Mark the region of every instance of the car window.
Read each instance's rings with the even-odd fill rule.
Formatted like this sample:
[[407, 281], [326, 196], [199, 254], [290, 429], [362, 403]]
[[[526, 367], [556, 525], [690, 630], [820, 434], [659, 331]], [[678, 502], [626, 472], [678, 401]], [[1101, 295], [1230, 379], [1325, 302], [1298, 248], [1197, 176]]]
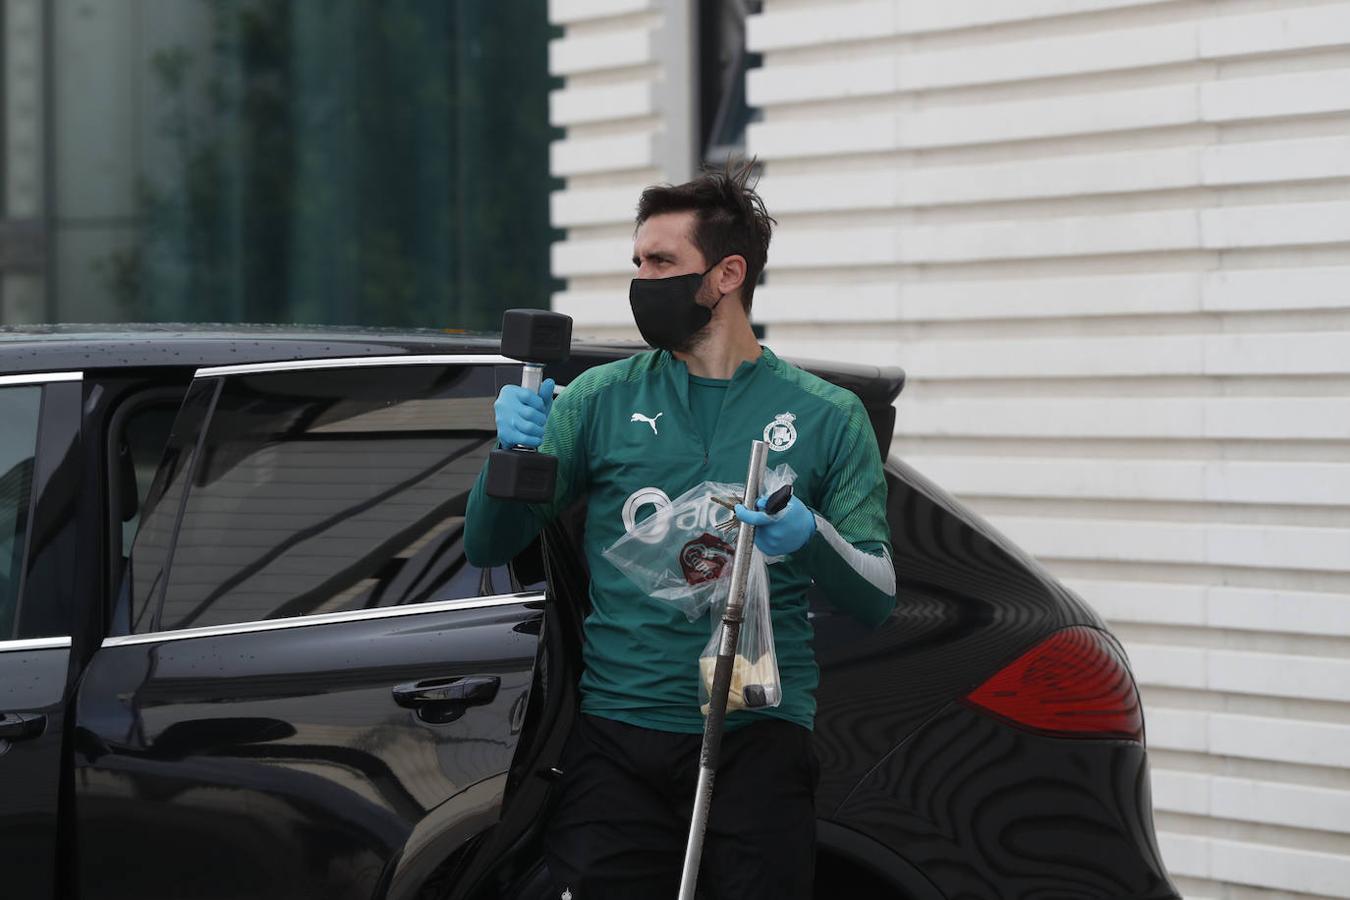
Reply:
[[117, 442], [118, 469], [125, 479], [120, 486], [125, 492], [122, 504], [122, 546], [129, 548], [138, 526], [157, 467], [163, 454], [178, 407], [177, 402], [157, 402], [140, 407], [127, 416]]
[[121, 586], [116, 598], [109, 629], [111, 635], [151, 630], [156, 603], [160, 596], [175, 524], [178, 519], [198, 437], [219, 388], [219, 381], [195, 382], [189, 389], [175, 419], [160, 461], [139, 514], [139, 525]]
[[31, 489], [36, 450], [41, 394], [42, 389], [37, 386], [0, 387], [0, 452], [0, 641], [15, 638], [19, 595], [21, 586], [31, 501]]
[[492, 408], [496, 380], [491, 367], [394, 366], [235, 375], [224, 379], [197, 452], [171, 555], [157, 629], [198, 627], [506, 593], [516, 588], [506, 568], [484, 571], [468, 565], [463, 553], [464, 513], [468, 495], [496, 439]]

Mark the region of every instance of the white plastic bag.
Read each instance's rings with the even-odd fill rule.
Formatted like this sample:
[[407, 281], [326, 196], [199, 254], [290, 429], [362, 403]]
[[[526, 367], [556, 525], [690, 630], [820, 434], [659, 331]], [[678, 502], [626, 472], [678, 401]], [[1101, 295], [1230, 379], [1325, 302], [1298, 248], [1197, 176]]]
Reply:
[[[773, 636], [769, 591], [768, 560], [757, 548], [753, 550], [744, 596], [743, 616], [728, 695], [727, 712], [745, 708], [758, 709], [778, 706], [781, 702], [782, 692]], [[730, 576], [718, 582], [724, 588], [715, 595], [711, 610], [712, 636], [700, 656], [700, 706], [705, 717], [709, 711], [711, 689], [721, 642], [722, 620], [729, 595]]]
[[[714, 497], [738, 502], [744, 497], [744, 485], [705, 481], [675, 498], [668, 506], [657, 510], [603, 551], [603, 555], [648, 596], [677, 607], [691, 622], [706, 613], [717, 591], [727, 589], [718, 582], [730, 577], [737, 528], [720, 529], [719, 526], [734, 521], [734, 512], [714, 501]], [[765, 473], [760, 493], [764, 496], [795, 480], [795, 471], [785, 463]]]
[[[649, 596], [678, 608], [691, 622], [711, 610], [712, 637], [700, 656], [700, 704], [707, 715], [709, 693], [719, 649], [722, 620], [728, 598], [738, 527], [718, 528], [735, 520], [734, 512], [712, 498], [738, 503], [744, 497], [744, 485], [708, 481], [700, 483], [642, 521], [603, 552], [604, 556]], [[782, 693], [773, 639], [767, 566], [783, 557], [768, 557], [754, 548], [745, 591], [743, 617], [729, 695], [727, 710], [774, 707], [781, 703]], [[759, 495], [766, 496], [795, 480], [796, 472], [786, 463], [764, 473]]]

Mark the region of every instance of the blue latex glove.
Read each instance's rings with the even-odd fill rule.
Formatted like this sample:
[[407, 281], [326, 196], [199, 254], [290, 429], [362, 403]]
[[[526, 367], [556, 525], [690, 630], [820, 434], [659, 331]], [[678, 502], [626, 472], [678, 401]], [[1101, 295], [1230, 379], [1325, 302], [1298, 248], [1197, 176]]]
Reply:
[[[735, 505], [735, 514], [741, 522], [755, 526], [755, 546], [768, 556], [786, 556], [804, 547], [816, 530], [814, 513], [794, 494], [785, 508], [773, 516], [758, 510], [752, 511], [742, 504]], [[768, 498], [760, 496], [757, 505], [761, 511]]]
[[499, 445], [505, 448], [521, 446], [536, 450], [542, 442], [546, 423], [554, 398], [555, 381], [549, 377], [541, 383], [537, 394], [519, 385], [508, 385], [503, 387], [494, 405]]

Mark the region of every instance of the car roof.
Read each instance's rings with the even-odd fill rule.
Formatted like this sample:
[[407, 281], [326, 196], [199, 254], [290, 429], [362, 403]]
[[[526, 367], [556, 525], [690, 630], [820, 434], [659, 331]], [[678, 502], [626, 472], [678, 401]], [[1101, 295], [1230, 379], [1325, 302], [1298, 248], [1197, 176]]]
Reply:
[[170, 323], [98, 325], [74, 324], [0, 327], [0, 371], [10, 374], [80, 369], [87, 370], [128, 367], [201, 366], [341, 357], [390, 356], [425, 353], [497, 353], [497, 336], [462, 331], [426, 329], [396, 329], [326, 326], [207, 324]]
[[[456, 329], [409, 329], [339, 326], [265, 325], [193, 323], [129, 324], [118, 323], [0, 326], [0, 375], [136, 367], [194, 367], [313, 359], [441, 353], [497, 355], [500, 350], [500, 334]], [[792, 363], [857, 392], [868, 405], [888, 405], [903, 388], [904, 374], [900, 368], [789, 358]], [[634, 354], [647, 348], [641, 342], [582, 340], [573, 341], [572, 357], [581, 368]]]

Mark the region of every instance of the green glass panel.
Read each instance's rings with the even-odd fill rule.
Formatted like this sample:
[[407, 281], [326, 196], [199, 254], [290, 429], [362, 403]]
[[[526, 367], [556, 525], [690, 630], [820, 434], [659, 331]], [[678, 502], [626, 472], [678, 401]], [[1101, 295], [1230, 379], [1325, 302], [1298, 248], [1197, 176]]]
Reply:
[[442, 327], [497, 328], [503, 308], [546, 305], [556, 286], [549, 274], [549, 198], [548, 144], [557, 135], [548, 123], [547, 43], [551, 35], [545, 0], [192, 0], [203, 5], [202, 24], [190, 42], [160, 45], [149, 57], [149, 137], [141, 169], [137, 241], [98, 263], [118, 319], [159, 321], [286, 322]]

